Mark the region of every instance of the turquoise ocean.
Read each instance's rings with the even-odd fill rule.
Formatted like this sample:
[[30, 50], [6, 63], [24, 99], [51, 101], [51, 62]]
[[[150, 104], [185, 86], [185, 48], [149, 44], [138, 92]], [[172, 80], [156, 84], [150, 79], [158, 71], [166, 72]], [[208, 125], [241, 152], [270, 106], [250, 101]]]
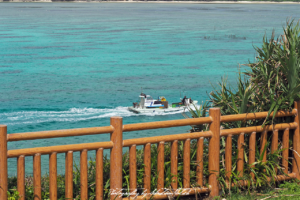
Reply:
[[[128, 111], [126, 107], [137, 101], [141, 89], [155, 98], [162, 95], [170, 102], [178, 102], [180, 97], [185, 95], [201, 102], [209, 99], [208, 95], [223, 75], [234, 88], [239, 68], [245, 71], [245, 66], [239, 65], [255, 60], [255, 52], [253, 46], [261, 46], [263, 34], [271, 35], [274, 28], [277, 35], [282, 33], [282, 28], [290, 17], [298, 20], [300, 16], [300, 5], [294, 4], [183, 4], [153, 3], [0, 3], [0, 124], [8, 125], [8, 134], [25, 132], [103, 126], [109, 125], [111, 116], [122, 116], [124, 124], [179, 119], [184, 119], [181, 113], [167, 114], [135, 114]], [[8, 143], [8, 149], [14, 149], [102, 141], [109, 141], [109, 134], [100, 135], [25, 141]], [[176, 128], [124, 133], [123, 139], [189, 132], [189, 127]], [[16, 175], [16, 159], [9, 159], [9, 176]], [[58, 154], [58, 173], [64, 173], [64, 154]], [[26, 157], [26, 174], [32, 174], [32, 157]], [[48, 156], [42, 156], [42, 170], [45, 174], [48, 169]], [[75, 162], [79, 163], [79, 154], [75, 152]], [[94, 153], [89, 151], [89, 157], [93, 158]]]

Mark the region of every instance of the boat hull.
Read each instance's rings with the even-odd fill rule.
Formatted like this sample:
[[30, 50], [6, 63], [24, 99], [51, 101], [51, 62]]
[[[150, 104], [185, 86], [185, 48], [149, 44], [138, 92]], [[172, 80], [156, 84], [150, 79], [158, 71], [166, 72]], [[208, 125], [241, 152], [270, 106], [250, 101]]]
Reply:
[[133, 112], [136, 113], [156, 113], [169, 112], [184, 111], [189, 111], [185, 108], [187, 107], [181, 108], [167, 108], [163, 109], [159, 108], [153, 108], [149, 109], [143, 108], [145, 109], [141, 108], [138, 108], [128, 107], [128, 110]]
[[[175, 107], [174, 108], [169, 106], [169, 108], [140, 108], [128, 107], [128, 110], [135, 113], [162, 113], [175, 112], [180, 111], [184, 112], [188, 112], [189, 108], [188, 110], [187, 106]], [[190, 107], [191, 110], [192, 108], [194, 106]], [[194, 102], [197, 103], [197, 102], [198, 101]], [[197, 104], [194, 105], [197, 106]]]

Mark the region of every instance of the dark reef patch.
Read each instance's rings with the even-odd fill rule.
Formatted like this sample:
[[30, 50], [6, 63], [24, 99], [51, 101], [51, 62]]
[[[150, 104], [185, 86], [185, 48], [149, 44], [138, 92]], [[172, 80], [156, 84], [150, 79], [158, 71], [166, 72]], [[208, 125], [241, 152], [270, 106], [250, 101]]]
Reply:
[[71, 46], [27, 46], [22, 48], [27, 49], [42, 49], [57, 48], [66, 48]]
[[32, 41], [10, 41], [10, 43], [21, 43], [30, 42], [34, 42]]
[[15, 74], [20, 73], [23, 71], [21, 70], [6, 70], [8, 71], [4, 71], [0, 72], [0, 74]]
[[181, 56], [188, 55], [192, 55], [192, 53], [182, 52], [172, 52], [174, 53], [170, 53], [166, 55], [172, 55]]
[[157, 63], [141, 63], [139, 64], [127, 64], [130, 66], [142, 67], [146, 67], [151, 66], [149, 67], [160, 66], [171, 66], [172, 64]]
[[187, 69], [200, 69], [200, 67], [198, 66], [190, 66], [186, 67], [183, 68]]
[[37, 59], [48, 60], [46, 59], [51, 60], [66, 59], [71, 58], [80, 57], [84, 57], [82, 56], [55, 56], [51, 57], [41, 57]]
[[0, 54], [0, 56], [29, 56], [36, 55], [38, 54]]
[[195, 10], [206, 11], [213, 10], [215, 9], [209, 8], [201, 8], [191, 7], [186, 8], [189, 10]]
[[90, 71], [87, 72], [91, 73], [113, 73], [113, 71], [107, 70], [94, 70]]
[[29, 6], [17, 6], [14, 8], [41, 8], [43, 7], [39, 7]]
[[208, 53], [212, 55], [216, 54], [227, 55], [244, 55], [248, 54], [248, 55], [252, 53], [252, 51], [250, 50], [245, 50], [239, 49], [241, 50], [225, 49], [211, 49], [207, 50], [202, 50], [198, 52], [204, 52]]
[[7, 65], [0, 65], [0, 68], [4, 68], [11, 67], [13, 66]]
[[0, 38], [25, 38], [32, 37], [34, 36], [0, 36]]

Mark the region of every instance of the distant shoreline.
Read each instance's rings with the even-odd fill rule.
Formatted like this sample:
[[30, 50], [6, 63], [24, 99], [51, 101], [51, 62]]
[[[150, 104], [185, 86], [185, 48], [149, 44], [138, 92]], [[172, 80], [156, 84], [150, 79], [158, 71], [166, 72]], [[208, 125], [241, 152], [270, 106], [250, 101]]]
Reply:
[[169, 4], [167, 3], [176, 4], [300, 4], [300, 2], [285, 1], [281, 2], [271, 1], [143, 1], [125, 0], [127, 1], [121, 0], [112, 1], [90, 0], [73, 0], [69, 1], [53, 0], [55, 1], [49, 0], [0, 0], [0, 3], [51, 3], [56, 3], [54, 2], [61, 3], [164, 3]]

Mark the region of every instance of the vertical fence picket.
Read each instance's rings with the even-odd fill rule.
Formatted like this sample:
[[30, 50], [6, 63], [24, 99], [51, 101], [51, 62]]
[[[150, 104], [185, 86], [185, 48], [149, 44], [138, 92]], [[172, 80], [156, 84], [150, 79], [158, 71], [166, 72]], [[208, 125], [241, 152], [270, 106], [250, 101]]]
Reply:
[[103, 200], [104, 196], [103, 191], [104, 187], [103, 189], [103, 148], [101, 148], [96, 151], [96, 184], [96, 200]]
[[18, 157], [17, 162], [17, 189], [19, 193], [20, 199], [18, 200], [25, 200], [25, 156], [22, 155]]
[[212, 133], [213, 134], [209, 141], [209, 167], [208, 165], [209, 171], [209, 184], [211, 187], [210, 197], [218, 196], [219, 194], [219, 189], [218, 182], [217, 178], [219, 174], [220, 151], [220, 108], [212, 108], [210, 109], [209, 110], [209, 116], [211, 117], [213, 121], [210, 125], [209, 129]]
[[296, 110], [297, 108], [297, 113], [294, 120], [298, 125], [294, 132], [293, 139], [293, 158], [294, 158], [292, 162], [292, 172], [296, 173], [296, 177], [299, 181], [300, 177], [300, 173], [299, 175], [300, 167], [300, 147], [300, 116], [299, 118], [300, 112], [300, 102], [294, 102], [294, 106]]
[[241, 133], [240, 135], [239, 133], [237, 145], [238, 150], [238, 154], [237, 165], [238, 176], [241, 177], [243, 176], [244, 166], [244, 133]]
[[157, 150], [158, 154], [157, 161], [157, 172], [158, 176], [157, 181], [157, 190], [160, 192], [162, 192], [164, 187], [164, 142], [160, 142], [158, 145], [158, 149]]
[[[250, 135], [249, 144], [249, 165], [253, 164], [255, 162], [255, 158], [256, 144], [256, 132], [252, 132]], [[254, 180], [255, 175], [254, 174], [252, 171], [250, 174], [253, 180]], [[255, 166], [251, 166], [252, 168]]]
[[121, 200], [122, 198], [121, 194], [118, 193], [121, 192], [122, 188], [122, 159], [123, 139], [123, 125], [122, 118], [120, 117], [111, 117], [111, 124], [114, 128], [113, 134], [112, 132], [111, 135], [111, 140], [114, 144], [113, 148], [111, 149], [110, 170], [110, 187], [111, 191], [116, 191], [111, 193], [111, 197], [110, 195], [111, 200]]
[[266, 162], [267, 152], [267, 146], [266, 148], [267, 142], [267, 136], [268, 132], [267, 131], [263, 131], [261, 134], [261, 140], [260, 144], [261, 146], [260, 151], [260, 155], [264, 156], [262, 158], [263, 163], [264, 162]]
[[196, 160], [197, 165], [196, 172], [197, 180], [197, 184], [202, 187], [203, 185], [203, 152], [204, 138], [202, 137], [197, 140], [197, 152], [196, 157], [197, 155]]
[[282, 143], [283, 143], [282, 160], [282, 165], [284, 169], [284, 173], [288, 174], [288, 162], [289, 146], [289, 129], [285, 129], [283, 135]]
[[228, 135], [226, 138], [225, 151], [225, 160], [226, 176], [226, 182], [228, 187], [230, 188], [230, 179], [232, 168], [232, 135]]
[[56, 200], [57, 198], [57, 154], [58, 153], [54, 152], [49, 155], [49, 187], [50, 199], [52, 200]]
[[[278, 130], [274, 130], [273, 133], [272, 138], [271, 149], [271, 153], [273, 153], [278, 150]], [[275, 171], [277, 175], [277, 167], [275, 167]]]
[[68, 184], [68, 152], [66, 152], [65, 155], [65, 199], [67, 199], [67, 198], [68, 194], [67, 196]]
[[33, 157], [33, 178], [34, 196], [34, 200], [40, 200], [42, 199], [41, 194], [41, 154], [35, 154]]
[[65, 170], [65, 199], [72, 199], [73, 197], [73, 151], [69, 151], [66, 153]]
[[7, 126], [5, 125], [0, 125], [0, 170], [0, 199], [7, 199], [8, 184], [7, 179], [8, 175], [7, 170]]
[[183, 159], [183, 187], [186, 188], [190, 188], [190, 139], [186, 139], [184, 142]]
[[150, 143], [146, 143], [148, 144], [144, 145], [144, 187], [145, 193], [150, 193], [151, 191], [151, 145]]
[[130, 158], [129, 165], [130, 165], [129, 169], [130, 177], [129, 176], [130, 184], [130, 192], [132, 195], [130, 196], [136, 196], [137, 184], [137, 175], [136, 152], [136, 145], [131, 145], [129, 149], [129, 160]]
[[88, 171], [87, 162], [88, 152], [86, 149], [80, 152], [80, 194], [81, 200], [87, 200], [88, 198], [88, 183], [87, 176], [88, 174], [87, 169]]
[[171, 143], [171, 174], [172, 178], [171, 183], [172, 189], [176, 190], [178, 186], [178, 177], [177, 179], [178, 171], [178, 140], [176, 140]]

